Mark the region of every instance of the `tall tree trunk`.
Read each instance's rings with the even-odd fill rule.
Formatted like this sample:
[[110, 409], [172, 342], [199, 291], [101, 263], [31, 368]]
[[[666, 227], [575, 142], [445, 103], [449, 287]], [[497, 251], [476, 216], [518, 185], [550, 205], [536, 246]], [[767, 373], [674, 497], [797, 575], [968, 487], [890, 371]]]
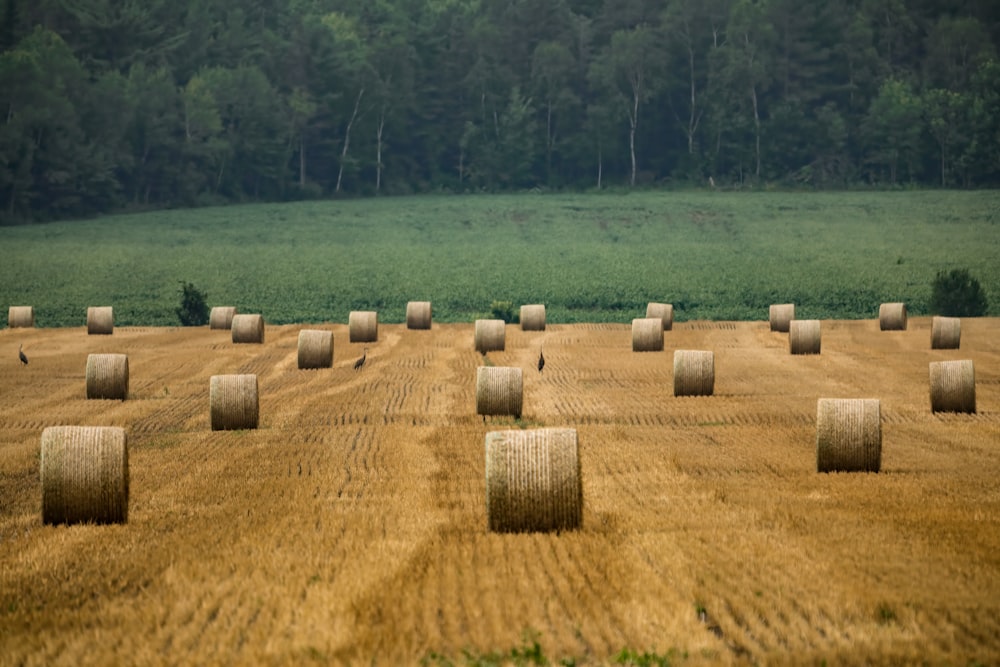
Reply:
[[382, 154], [383, 136], [385, 117], [384, 109], [380, 112], [379, 121], [377, 125], [376, 176], [376, 192], [379, 193], [382, 177], [382, 170], [383, 166], [382, 161]]
[[635, 145], [635, 138], [637, 126], [640, 95], [638, 85], [633, 88], [633, 107], [630, 116], [630, 128], [629, 137], [631, 165], [630, 186], [634, 187], [636, 182], [637, 164]]
[[760, 127], [760, 119], [758, 105], [758, 100], [755, 86], [751, 86], [751, 97], [753, 105], [755, 132], [755, 176], [759, 181], [761, 168]]
[[689, 56], [690, 96], [690, 109], [687, 133], [689, 156], [694, 154], [693, 138], [697, 130], [700, 119], [700, 113], [696, 112], [696, 84], [695, 61], [695, 53], [689, 42], [688, 52]]
[[365, 90], [362, 86], [357, 97], [351, 117], [345, 129], [345, 136], [340, 162], [335, 190], [336, 194], [341, 191], [342, 179], [344, 169], [344, 165], [349, 148], [351, 128], [358, 115], [361, 100]]

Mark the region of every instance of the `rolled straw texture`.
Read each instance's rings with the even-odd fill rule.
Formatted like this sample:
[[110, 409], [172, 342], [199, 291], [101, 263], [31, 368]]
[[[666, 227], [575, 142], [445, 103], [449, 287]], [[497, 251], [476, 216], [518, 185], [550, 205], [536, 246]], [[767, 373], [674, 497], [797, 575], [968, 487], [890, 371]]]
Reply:
[[771, 331], [780, 332], [789, 332], [790, 326], [790, 322], [795, 319], [795, 304], [774, 304], [769, 307], [769, 322]]
[[259, 405], [257, 376], [252, 374], [241, 374], [239, 375], [218, 375], [210, 377], [210, 410], [212, 430], [225, 430], [256, 429], [259, 421]]
[[500, 319], [481, 319], [475, 321], [475, 336], [474, 340], [476, 352], [484, 353], [491, 351], [503, 351], [505, 348], [505, 322]]
[[583, 499], [578, 449], [577, 430], [570, 428], [545, 428], [539, 429], [498, 431], [487, 433], [485, 438], [486, 504], [489, 530], [495, 532], [536, 532], [574, 530], [581, 528]]
[[42, 519], [44, 524], [70, 524], [86, 522], [101, 523], [126, 523], [128, 516], [129, 486], [129, 472], [127, 438], [124, 429], [116, 427], [76, 426], [55, 426], [44, 429], [41, 436], [40, 472], [42, 487]]
[[714, 352], [708, 351], [676, 350], [674, 354], [674, 365], [673, 376], [675, 396], [709, 396], [713, 394], [715, 377], [714, 364]]
[[636, 318], [632, 320], [632, 352], [662, 351], [664, 346], [663, 323], [662, 319], [657, 317], [650, 318]]
[[905, 303], [882, 303], [879, 309], [879, 318], [880, 330], [906, 330], [907, 326], [907, 312]]
[[231, 337], [233, 343], [242, 344], [260, 344], [264, 343], [265, 335], [265, 324], [262, 315], [258, 314], [234, 314], [231, 323]]
[[330, 368], [333, 364], [333, 335], [331, 331], [306, 329], [300, 331], [298, 338], [298, 369], [309, 369]]
[[930, 362], [929, 367], [931, 410], [936, 412], [976, 413], [976, 394], [974, 364], [972, 360]]
[[961, 322], [960, 318], [954, 317], [949, 317], [933, 316], [932, 322], [931, 349], [960, 349], [961, 327]]
[[816, 444], [818, 472], [879, 472], [881, 463], [881, 445], [882, 437], [880, 413], [880, 401], [876, 399], [836, 399], [820, 398], [817, 404], [817, 429]]
[[87, 314], [87, 329], [88, 335], [108, 335], [113, 334], [114, 324], [113, 311], [113, 307], [88, 307]]
[[35, 316], [33, 306], [10, 306], [8, 313], [8, 328], [33, 328], [35, 325]]
[[432, 323], [432, 305], [430, 301], [411, 301], [407, 303], [406, 314], [406, 323], [408, 329], [421, 330], [431, 329]]
[[789, 339], [790, 351], [792, 355], [821, 354], [821, 325], [819, 320], [791, 320], [789, 328]]
[[529, 304], [527, 305], [522, 305], [520, 309], [520, 323], [523, 331], [541, 331], [545, 330], [546, 324], [546, 309], [544, 304]]
[[212, 308], [210, 312], [210, 329], [217, 330], [228, 330], [232, 328], [232, 324], [233, 318], [236, 314], [236, 308], [231, 306], [218, 306]]
[[673, 316], [673, 308], [672, 304], [651, 302], [647, 304], [646, 314], [646, 318], [660, 318], [663, 323], [663, 330], [667, 331], [672, 330]]
[[476, 394], [477, 415], [505, 415], [520, 417], [522, 413], [523, 395], [523, 386], [522, 369], [513, 367], [502, 367], [482, 366], [477, 369]]
[[103, 399], [126, 400], [128, 394], [129, 380], [129, 366], [127, 354], [89, 354], [87, 358], [86, 371], [86, 394], [88, 399]]
[[374, 311], [352, 311], [349, 315], [349, 342], [376, 342], [378, 338], [378, 314]]

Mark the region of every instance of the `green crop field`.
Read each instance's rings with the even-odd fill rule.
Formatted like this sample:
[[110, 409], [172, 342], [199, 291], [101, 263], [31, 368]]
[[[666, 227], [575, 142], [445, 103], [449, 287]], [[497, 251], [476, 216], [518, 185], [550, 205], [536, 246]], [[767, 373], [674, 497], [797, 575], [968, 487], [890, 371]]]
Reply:
[[927, 314], [932, 280], [938, 271], [965, 267], [978, 279], [990, 300], [990, 315], [1000, 314], [1000, 192], [919, 191], [882, 193], [633, 192], [628, 194], [430, 196], [298, 203], [168, 211], [0, 229], [0, 305], [34, 305], [38, 326], [82, 326], [88, 306], [113, 305], [116, 325], [176, 325], [181, 281], [191, 282], [205, 294], [209, 305], [234, 305], [241, 312], [259, 312], [271, 323], [346, 321], [350, 310], [378, 310], [381, 322], [403, 322], [408, 300], [432, 300], [435, 321], [467, 321], [489, 315], [492, 302], [545, 303], [549, 322], [627, 321], [643, 315], [647, 301], [673, 302], [676, 319], [766, 319], [769, 304], [792, 302], [800, 318], [873, 318], [881, 302], [904, 301], [912, 314]]

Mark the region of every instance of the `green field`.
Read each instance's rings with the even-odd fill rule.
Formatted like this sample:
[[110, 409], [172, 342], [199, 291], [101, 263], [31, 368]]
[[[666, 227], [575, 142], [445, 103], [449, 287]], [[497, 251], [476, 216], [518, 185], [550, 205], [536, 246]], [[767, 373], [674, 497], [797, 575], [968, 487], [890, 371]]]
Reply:
[[911, 314], [927, 314], [931, 282], [938, 271], [967, 267], [990, 298], [990, 315], [1000, 315], [1000, 192], [919, 191], [883, 193], [634, 192], [627, 194], [432, 196], [298, 203], [168, 211], [0, 229], [0, 305], [34, 305], [37, 326], [83, 326], [88, 306], [114, 305], [116, 325], [177, 325], [180, 281], [190, 281], [206, 294], [209, 305], [235, 305], [239, 312], [261, 313], [269, 323], [346, 322], [351, 310], [377, 310], [381, 322], [403, 322], [408, 300], [432, 300], [435, 321], [462, 322], [489, 315], [493, 300], [546, 304], [548, 322], [627, 321], [644, 314], [647, 301], [673, 302], [676, 319], [766, 320], [770, 303], [794, 302], [799, 318], [873, 318], [881, 302], [904, 301]]

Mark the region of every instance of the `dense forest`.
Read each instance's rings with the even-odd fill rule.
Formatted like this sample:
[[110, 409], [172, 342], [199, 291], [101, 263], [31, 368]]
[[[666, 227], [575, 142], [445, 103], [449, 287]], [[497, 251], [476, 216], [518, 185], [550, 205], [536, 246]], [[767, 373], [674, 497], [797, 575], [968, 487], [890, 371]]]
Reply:
[[0, 222], [76, 217], [117, 210], [379, 194], [639, 187], [696, 184], [701, 187], [997, 187], [1000, 183], [1000, 2], [985, 0], [0, 0]]

